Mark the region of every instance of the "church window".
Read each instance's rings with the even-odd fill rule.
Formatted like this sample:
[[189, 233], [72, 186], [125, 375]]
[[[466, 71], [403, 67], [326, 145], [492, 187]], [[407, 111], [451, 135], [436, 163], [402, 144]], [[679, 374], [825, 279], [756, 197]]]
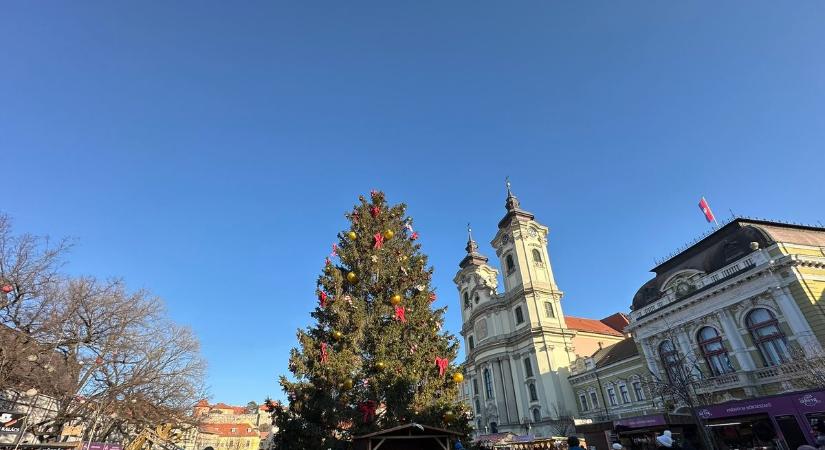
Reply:
[[476, 424], [477, 428], [476, 429], [480, 431], [482, 428], [482, 424], [481, 419], [477, 419]]
[[532, 414], [533, 412], [533, 421], [535, 422], [539, 422], [541, 421], [541, 417], [540, 410], [538, 409], [533, 409]]
[[477, 414], [481, 414], [481, 404], [479, 398], [476, 397], [474, 400], [476, 411]]
[[473, 378], [473, 392], [475, 396], [477, 396], [479, 395], [479, 391], [478, 387], [477, 378]]
[[478, 304], [480, 299], [479, 295], [477, 294], [475, 294], [474, 299], [475, 304]]
[[553, 306], [554, 305], [550, 302], [546, 302], [544, 303], [546, 315], [549, 318], [555, 318], [555, 314]]
[[538, 397], [536, 387], [534, 383], [529, 383], [528, 386], [530, 401], [534, 402], [538, 401]]
[[522, 310], [520, 306], [519, 306], [515, 308], [515, 316], [516, 322], [517, 324], [521, 324], [524, 322], [524, 318]]
[[579, 396], [580, 406], [582, 411], [588, 411], [589, 409], [586, 395], [582, 392]]
[[470, 351], [472, 351], [474, 348], [475, 347], [474, 338], [473, 336], [469, 336], [468, 338], [468, 342]]
[[469, 295], [467, 292], [464, 292], [463, 297], [464, 303], [464, 307], [467, 308], [471, 306], [470, 304]]
[[533, 259], [535, 263], [541, 264], [543, 261], [542, 262], [542, 257], [540, 251], [537, 249], [533, 249], [532, 252]]
[[524, 362], [525, 374], [527, 378], [533, 377], [534, 375], [531, 363], [531, 361], [529, 357], [524, 359]]
[[490, 370], [485, 368], [483, 372], [483, 379], [485, 387], [485, 391], [486, 399], [491, 400], [493, 397], [493, 387], [491, 375]]
[[505, 262], [506, 260], [506, 266], [508, 275], [514, 272], [515, 270], [515, 264], [513, 258], [511, 254], [508, 254], [506, 257]]

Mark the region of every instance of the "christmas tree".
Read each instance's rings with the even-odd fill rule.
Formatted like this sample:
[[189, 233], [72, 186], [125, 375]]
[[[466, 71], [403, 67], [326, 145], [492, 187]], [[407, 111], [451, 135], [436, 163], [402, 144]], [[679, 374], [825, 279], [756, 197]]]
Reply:
[[464, 377], [452, 363], [457, 356], [458, 342], [454, 336], [442, 330], [445, 308], [432, 309], [436, 294], [429, 285], [433, 271], [428, 265], [404, 204], [389, 207], [382, 192], [372, 191], [369, 200], [359, 197], [360, 202], [347, 216], [351, 228], [340, 233], [318, 279], [313, 324], [297, 333], [299, 347], [292, 349], [289, 362], [292, 379], [282, 376], [280, 382], [289, 400], [289, 407], [274, 411], [275, 423], [279, 428], [274, 440], [281, 449], [339, 448], [354, 436], [413, 422], [468, 433], [467, 408], [458, 399], [458, 386]]

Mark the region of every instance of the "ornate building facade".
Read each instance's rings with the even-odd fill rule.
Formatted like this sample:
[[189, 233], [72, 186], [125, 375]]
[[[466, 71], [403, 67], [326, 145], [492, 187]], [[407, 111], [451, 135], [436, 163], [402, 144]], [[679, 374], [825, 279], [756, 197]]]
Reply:
[[488, 258], [480, 253], [478, 245], [470, 233], [466, 249], [467, 253], [454, 279], [459, 295], [463, 324], [461, 332], [466, 348], [464, 397], [473, 410], [477, 434], [504, 432], [550, 436], [572, 431], [572, 417], [576, 411], [575, 399], [569, 384], [570, 365], [578, 354], [587, 354], [625, 339], [620, 330], [627, 322], [625, 315], [613, 315], [603, 321], [565, 316], [561, 304], [563, 294], [556, 284], [547, 248], [549, 228], [534, 220], [534, 215], [522, 208], [508, 186], [505, 214], [491, 243], [502, 268], [503, 290], [499, 292], [498, 279], [499, 271], [488, 263]]

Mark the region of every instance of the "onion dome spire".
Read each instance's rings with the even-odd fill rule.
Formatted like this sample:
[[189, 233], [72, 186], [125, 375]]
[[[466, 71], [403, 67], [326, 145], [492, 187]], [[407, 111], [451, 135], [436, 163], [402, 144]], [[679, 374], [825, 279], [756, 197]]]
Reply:
[[514, 217], [523, 220], [530, 220], [534, 219], [534, 215], [527, 211], [521, 209], [519, 199], [512, 193], [511, 184], [508, 177], [506, 177], [507, 197], [505, 205], [507, 212], [504, 218], [499, 223], [499, 228], [507, 226]]
[[469, 222], [467, 226], [468, 240], [465, 250], [466, 250], [467, 254], [459, 265], [462, 268], [466, 267], [469, 265], [474, 265], [479, 266], [487, 263], [488, 258], [478, 252], [478, 245], [472, 236], [472, 232]]

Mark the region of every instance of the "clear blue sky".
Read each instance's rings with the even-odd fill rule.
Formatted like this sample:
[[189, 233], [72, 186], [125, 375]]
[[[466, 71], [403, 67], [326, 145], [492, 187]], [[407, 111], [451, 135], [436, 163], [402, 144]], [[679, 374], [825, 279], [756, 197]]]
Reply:
[[210, 382], [215, 400], [239, 403], [281, 395], [275, 376], [286, 371], [287, 352], [315, 304], [314, 282], [336, 233], [346, 225], [343, 212], [372, 187], [386, 190], [391, 201], [406, 201], [435, 269], [440, 304], [450, 305], [448, 329], [459, 332], [458, 298], [451, 281], [463, 252], [468, 220], [488, 255], [496, 224], [504, 212], [504, 177], [508, 174], [523, 205], [551, 228], [550, 250], [567, 314], [600, 317], [628, 308], [634, 291], [648, 278], [654, 260], [708, 229], [696, 203], [705, 194], [719, 216], [736, 213], [806, 222], [825, 220], [822, 179], [825, 174], [825, 2], [560, 2], [556, 1], [276, 2], [141, 1], [137, 2], [5, 2], [0, 9], [0, 166], [2, 170], [2, 210], [14, 216], [19, 230], [78, 238], [69, 269], [77, 273], [123, 276], [132, 287], [147, 287], [166, 299], [172, 316], [197, 331], [210, 364]]

